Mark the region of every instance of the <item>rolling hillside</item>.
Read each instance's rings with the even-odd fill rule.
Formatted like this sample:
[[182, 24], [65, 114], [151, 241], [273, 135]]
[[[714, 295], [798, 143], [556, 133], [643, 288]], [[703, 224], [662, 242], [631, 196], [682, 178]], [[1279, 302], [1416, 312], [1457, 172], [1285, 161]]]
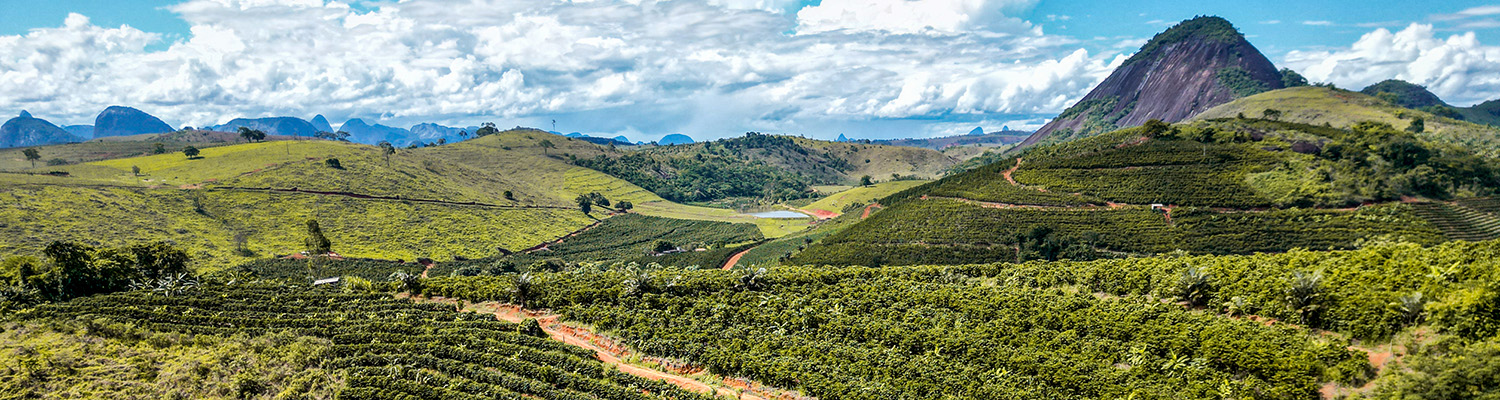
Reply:
[[736, 197], [761, 199], [772, 203], [792, 199], [811, 197], [814, 193], [809, 189], [815, 185], [850, 185], [858, 183], [863, 175], [884, 181], [894, 174], [910, 177], [932, 178], [957, 161], [933, 150], [916, 148], [821, 141], [795, 137], [751, 133], [742, 137], [684, 145], [662, 146], [630, 152], [578, 158], [576, 164], [615, 175], [675, 201], [710, 201]]
[[[1156, 123], [1056, 145], [1032, 148], [1020, 156], [947, 177], [882, 199], [885, 208], [850, 228], [831, 234], [792, 256], [788, 264], [877, 265], [944, 264], [1024, 259], [1083, 259], [1181, 251], [1194, 253], [1237, 254], [1287, 251], [1296, 248], [1335, 249], [1360, 247], [1366, 242], [1391, 240], [1433, 244], [1448, 239], [1484, 239], [1495, 225], [1485, 218], [1429, 212], [1430, 205], [1401, 203], [1465, 198], [1495, 193], [1500, 186], [1500, 164], [1463, 149], [1425, 139], [1436, 135], [1408, 133], [1387, 125], [1366, 123], [1345, 129], [1283, 121], [1227, 118], [1171, 125]], [[1261, 96], [1325, 90], [1299, 87]], [[1286, 116], [1302, 113], [1289, 107]]]
[[1262, 93], [1215, 107], [1195, 116], [1193, 120], [1234, 118], [1242, 114], [1248, 117], [1260, 118], [1266, 109], [1280, 110], [1279, 121], [1347, 128], [1361, 122], [1373, 121], [1388, 124], [1399, 129], [1404, 129], [1410, 126], [1414, 118], [1423, 118], [1424, 130], [1418, 135], [1426, 140], [1463, 146], [1485, 156], [1494, 157], [1500, 154], [1500, 129], [1468, 122], [1435, 116], [1429, 113], [1400, 107], [1361, 93], [1318, 87], [1299, 87]]
[[[806, 227], [806, 221], [761, 219], [724, 209], [689, 206], [669, 202], [633, 184], [593, 170], [568, 164], [567, 157], [594, 156], [614, 151], [605, 147], [531, 130], [509, 131], [450, 145], [397, 151], [387, 159], [377, 147], [336, 141], [279, 141], [203, 147], [199, 158], [190, 159], [177, 152], [40, 168], [44, 171], [66, 171], [67, 176], [0, 174], [0, 197], [9, 199], [0, 211], [7, 223], [0, 227], [0, 251], [12, 254], [34, 254], [53, 239], [112, 246], [151, 240], [166, 240], [187, 248], [200, 265], [219, 269], [251, 258], [294, 253], [303, 249], [303, 223], [308, 219], [319, 219], [338, 253], [351, 257], [413, 260], [421, 256], [441, 260], [492, 256], [501, 249], [522, 250], [582, 228], [612, 211], [604, 208], [590, 217], [578, 211], [575, 197], [597, 191], [614, 202], [631, 201], [638, 213], [662, 217], [756, 224], [766, 236], [780, 236]], [[43, 148], [43, 154], [67, 151], [86, 153], [124, 142], [103, 142]], [[543, 139], [554, 143], [552, 148], [540, 148]]]

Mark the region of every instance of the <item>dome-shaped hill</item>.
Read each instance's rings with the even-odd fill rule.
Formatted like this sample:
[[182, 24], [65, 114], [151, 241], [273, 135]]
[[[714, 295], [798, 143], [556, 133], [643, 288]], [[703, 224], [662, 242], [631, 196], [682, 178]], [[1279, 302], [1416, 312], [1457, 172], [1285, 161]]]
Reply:
[[158, 118], [135, 108], [120, 106], [112, 106], [107, 108], [96, 117], [94, 125], [94, 137], [98, 138], [110, 136], [121, 136], [171, 132], [176, 130]]
[[1415, 109], [1429, 106], [1446, 105], [1438, 96], [1429, 91], [1425, 87], [1401, 80], [1389, 79], [1369, 86], [1359, 91], [1367, 95], [1379, 97], [1383, 92], [1394, 96], [1395, 104], [1403, 107]]

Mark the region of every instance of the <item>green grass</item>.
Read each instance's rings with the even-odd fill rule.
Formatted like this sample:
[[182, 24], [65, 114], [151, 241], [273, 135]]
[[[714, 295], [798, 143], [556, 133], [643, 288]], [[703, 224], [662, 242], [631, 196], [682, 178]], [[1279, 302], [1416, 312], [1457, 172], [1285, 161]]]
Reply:
[[869, 204], [877, 200], [907, 189], [929, 182], [924, 180], [897, 181], [881, 182], [871, 186], [855, 187], [839, 192], [831, 194], [816, 201], [807, 206], [800, 208], [810, 210], [819, 210], [837, 213], [843, 213], [844, 207], [856, 204]]
[[1500, 155], [1500, 130], [1486, 126], [1436, 116], [1425, 112], [1399, 107], [1361, 93], [1317, 87], [1298, 87], [1267, 92], [1243, 98], [1210, 109], [1192, 118], [1194, 120], [1234, 118], [1240, 114], [1253, 118], [1260, 118], [1265, 109], [1274, 109], [1282, 111], [1281, 121], [1297, 122], [1314, 125], [1328, 124], [1338, 128], [1346, 128], [1361, 122], [1371, 121], [1385, 123], [1400, 129], [1406, 128], [1413, 117], [1422, 117], [1425, 121], [1426, 131], [1418, 136], [1428, 140], [1465, 146], [1477, 153], [1492, 157]]
[[[152, 152], [157, 141], [145, 140], [137, 141], [91, 141], [79, 143], [0, 149], [0, 171], [15, 171], [32, 169], [32, 164], [24, 158], [23, 151], [29, 148], [37, 148], [42, 158], [36, 164], [36, 170], [48, 170], [55, 167], [45, 165], [48, 160], [61, 159], [71, 164], [75, 164], [146, 155]], [[221, 143], [191, 142], [176, 140], [165, 140], [161, 142], [167, 151], [181, 156], [180, 150], [187, 145], [193, 145], [200, 149], [231, 144], [226, 142]]]
[[15, 186], [0, 188], [0, 196], [8, 205], [0, 210], [0, 220], [8, 221], [0, 229], [0, 254], [37, 254], [49, 241], [60, 240], [112, 246], [166, 239], [188, 251], [200, 269], [219, 269], [248, 259], [235, 254], [237, 237], [244, 237], [244, 245], [258, 257], [303, 251], [304, 220], [317, 218], [338, 253], [353, 257], [413, 260], [418, 257], [450, 259], [456, 256], [480, 257], [498, 254], [496, 248], [521, 249], [555, 238], [592, 223], [593, 219], [575, 210], [541, 209], [504, 209], [470, 206], [455, 206], [330, 196], [214, 190], [144, 189], [51, 186]]

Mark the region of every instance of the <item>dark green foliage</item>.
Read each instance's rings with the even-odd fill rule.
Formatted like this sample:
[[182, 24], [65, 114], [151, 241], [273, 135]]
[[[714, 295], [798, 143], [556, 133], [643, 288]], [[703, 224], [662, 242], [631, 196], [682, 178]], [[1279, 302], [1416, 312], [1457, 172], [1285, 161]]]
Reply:
[[[1445, 104], [1442, 100], [1422, 86], [1399, 80], [1392, 79], [1380, 82], [1362, 89], [1360, 92], [1368, 95], [1380, 97], [1389, 100], [1392, 104], [1402, 107], [1414, 109]], [[1389, 97], [1381, 96], [1389, 93]]]
[[664, 240], [658, 240], [653, 247], [653, 251], [657, 253], [662, 253], [673, 250], [677, 249], [676, 245]]
[[616, 209], [623, 212], [633, 209], [633, 203], [626, 201], [622, 200], [616, 204]]
[[190, 159], [197, 158], [201, 152], [199, 149], [193, 146], [187, 146], [182, 149], [183, 154]]
[[1423, 133], [1425, 130], [1425, 122], [1423, 118], [1419, 117], [1414, 117], [1411, 121], [1409, 125], [1406, 129], [1407, 132], [1416, 133]]
[[306, 223], [306, 236], [305, 243], [307, 247], [307, 252], [312, 256], [318, 256], [331, 253], [331, 242], [323, 233], [317, 221], [309, 219]]
[[588, 214], [592, 212], [592, 207], [594, 203], [593, 199], [589, 196], [585, 194], [580, 194], [575, 200], [575, 201], [579, 208], [583, 213]]
[[[418, 304], [383, 293], [349, 294], [326, 289], [297, 289], [275, 286], [214, 286], [189, 295], [166, 297], [136, 292], [91, 297], [40, 307], [26, 317], [32, 319], [84, 320], [102, 326], [126, 322], [159, 333], [223, 336], [281, 333], [296, 337], [311, 337], [332, 343], [326, 354], [307, 367], [326, 369], [348, 378], [338, 398], [520, 399], [537, 398], [570, 399], [652, 399], [709, 400], [707, 396], [683, 390], [667, 383], [642, 379], [611, 368], [595, 359], [594, 352], [522, 333], [522, 326], [496, 320], [492, 315], [458, 312], [449, 304]], [[270, 390], [258, 377], [244, 376], [237, 380], [240, 390], [249, 393]]]
[[548, 336], [536, 319], [530, 318], [525, 318], [519, 325], [518, 332], [524, 335], [543, 338], [547, 338]]
[[1288, 88], [1307, 86], [1309, 85], [1309, 81], [1304, 77], [1295, 71], [1288, 68], [1283, 68], [1279, 70], [1283, 87]]
[[509, 190], [505, 190], [503, 194], [504, 198], [511, 201], [516, 201], [514, 194]]
[[166, 149], [164, 143], [154, 143], [152, 153], [155, 154], [166, 154]]
[[[608, 218], [599, 225], [567, 238], [560, 243], [548, 244], [544, 249], [486, 258], [440, 263], [430, 272], [429, 276], [446, 276], [456, 271], [472, 268], [467, 273], [494, 275], [488, 271], [498, 263], [507, 263], [514, 266], [527, 266], [546, 261], [558, 262], [557, 270], [564, 269], [562, 264], [632, 262], [641, 264], [658, 263], [664, 265], [715, 267], [729, 257], [728, 244], [756, 242], [764, 238], [754, 224], [672, 219], [629, 213]], [[662, 250], [657, 250], [659, 242], [666, 242], [674, 248], [680, 246], [688, 251], [667, 255], [658, 255]], [[507, 272], [516, 268], [498, 268], [496, 272]], [[695, 251], [697, 247], [713, 248], [708, 251]]]
[[1228, 20], [1215, 16], [1200, 16], [1182, 22], [1167, 30], [1157, 34], [1150, 40], [1134, 55], [1125, 61], [1124, 66], [1156, 56], [1157, 50], [1174, 44], [1192, 40], [1199, 40], [1223, 43], [1233, 43], [1244, 38]]
[[1500, 338], [1469, 343], [1459, 340], [1448, 339], [1424, 345], [1414, 354], [1405, 359], [1401, 368], [1392, 369], [1393, 379], [1383, 382], [1375, 388], [1370, 398], [1382, 400], [1435, 400], [1458, 399], [1491, 399], [1500, 398]]
[[1265, 119], [1274, 120], [1279, 120], [1282, 115], [1282, 111], [1275, 109], [1268, 108], [1262, 111], [1262, 115]]
[[589, 199], [589, 201], [596, 205], [604, 207], [610, 207], [611, 203], [606, 197], [598, 192], [592, 192], [587, 195]]
[[873, 181], [869, 175], [865, 175], [860, 178], [860, 181], [859, 185], [862, 186], [869, 186], [873, 185]]
[[325, 160], [325, 165], [330, 168], [343, 170], [344, 168], [342, 165], [340, 160], [336, 158], [330, 158]]
[[[1028, 287], [1001, 265], [950, 267], [812, 269], [785, 267], [764, 272], [681, 271], [674, 286], [655, 285], [642, 289], [634, 272], [546, 275], [537, 287], [536, 306], [559, 310], [570, 318], [608, 330], [647, 355], [689, 360], [725, 376], [745, 376], [771, 385], [796, 388], [820, 399], [1037, 398], [1122, 399], [1133, 393], [1143, 398], [1221, 398], [1225, 390], [1258, 398], [1315, 398], [1324, 370], [1364, 364], [1363, 354], [1312, 339], [1299, 331], [1186, 311], [1180, 307], [1138, 297], [1103, 300], [1089, 294]], [[445, 278], [429, 285], [430, 294], [483, 302], [504, 291], [505, 278]]]
[[[1233, 254], [1286, 251], [1296, 248], [1353, 248], [1367, 238], [1381, 235], [1433, 244], [1443, 239], [1439, 230], [1411, 213], [1406, 205], [1369, 206], [1353, 211], [1288, 209], [1259, 212], [1221, 212], [1204, 208], [1179, 208], [1173, 211], [1170, 225], [1162, 213], [1141, 207], [1117, 209], [1085, 209], [988, 208], [948, 199], [910, 200], [895, 204], [850, 228], [828, 236], [792, 257], [787, 263], [801, 265], [894, 265], [975, 263], [1017, 260], [1016, 247], [1023, 249], [1020, 259], [1089, 259], [1103, 257], [1098, 251], [1151, 254], [1182, 250], [1194, 253]], [[1039, 227], [1050, 231], [1037, 235]]]
[[[813, 184], [844, 184], [842, 173], [855, 169], [848, 162], [827, 151], [804, 148], [788, 137], [761, 134], [752, 132], [743, 137], [689, 145], [663, 147], [618, 155], [603, 155], [575, 160], [577, 165], [597, 170], [619, 177], [673, 201], [707, 201], [735, 197], [748, 197], [779, 201], [814, 196], [808, 189]], [[782, 168], [770, 163], [774, 161], [791, 164]]]
[[238, 129], [238, 135], [243, 138], [248, 142], [252, 142], [264, 140], [266, 137], [266, 133], [260, 130], [252, 129], [243, 126]]
[[77, 243], [53, 242], [43, 250], [47, 263], [43, 264], [29, 257], [10, 257], [0, 266], [0, 310], [19, 304], [27, 304], [42, 301], [60, 301], [82, 296], [120, 291], [137, 284], [146, 287], [160, 280], [187, 279], [189, 256], [183, 251], [165, 243], [157, 242], [117, 248], [95, 248]]
[[1235, 97], [1245, 97], [1264, 92], [1270, 89], [1265, 83], [1255, 79], [1245, 69], [1238, 67], [1228, 67], [1217, 70], [1216, 75], [1218, 83], [1222, 86], [1229, 89], [1234, 93]]
[[38, 149], [34, 148], [28, 148], [22, 151], [25, 159], [31, 163], [33, 168], [35, 167], [35, 162], [41, 158], [41, 156]]
[[494, 123], [490, 122], [484, 122], [480, 128], [475, 131], [475, 137], [482, 137], [498, 133], [499, 131], [496, 127]]
[[1439, 117], [1449, 118], [1457, 120], [1464, 120], [1465, 116], [1457, 109], [1446, 105], [1431, 105], [1433, 106], [1422, 107], [1418, 110], [1433, 114]]

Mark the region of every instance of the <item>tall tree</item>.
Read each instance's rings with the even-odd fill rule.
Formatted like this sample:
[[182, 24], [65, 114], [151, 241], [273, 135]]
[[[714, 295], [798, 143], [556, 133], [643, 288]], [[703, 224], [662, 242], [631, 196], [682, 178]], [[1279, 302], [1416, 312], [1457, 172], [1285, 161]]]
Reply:
[[546, 154], [548, 149], [555, 148], [555, 144], [549, 140], [543, 139], [539, 144], [540, 147], [544, 149], [544, 154]]
[[28, 148], [22, 151], [26, 159], [31, 163], [33, 168], [35, 168], [35, 162], [41, 158], [41, 156], [38, 149], [34, 148]]
[[264, 140], [266, 136], [265, 132], [241, 126], [238, 130], [239, 136], [243, 138], [248, 142], [252, 142]]
[[498, 133], [499, 132], [494, 123], [490, 122], [486, 122], [478, 129], [477, 129], [475, 133], [476, 137], [482, 137]]
[[390, 167], [390, 155], [395, 153], [395, 147], [390, 142], [382, 141], [377, 144], [381, 149], [383, 155], [384, 155], [387, 166]]
[[314, 256], [319, 256], [327, 254], [331, 251], [331, 243], [323, 233], [318, 222], [315, 220], [311, 219], [306, 221], [307, 231], [306, 245], [309, 253]]
[[591, 197], [585, 194], [580, 194], [575, 200], [581, 211], [588, 215], [592, 210], [593, 200]]
[[182, 151], [184, 155], [191, 159], [196, 158], [200, 155], [200, 150], [193, 146], [185, 146]]

